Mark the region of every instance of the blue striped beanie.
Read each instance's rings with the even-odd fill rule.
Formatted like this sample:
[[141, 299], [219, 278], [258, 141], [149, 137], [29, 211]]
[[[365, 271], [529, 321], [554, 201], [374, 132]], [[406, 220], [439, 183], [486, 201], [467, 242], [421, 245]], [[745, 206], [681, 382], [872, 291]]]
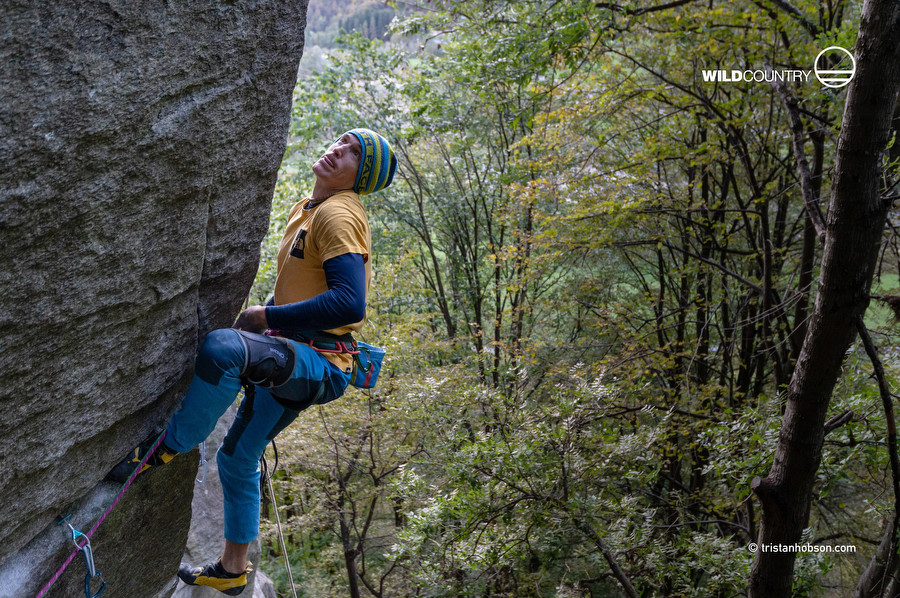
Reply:
[[356, 128], [348, 131], [356, 136], [360, 143], [362, 148], [360, 163], [353, 190], [360, 195], [364, 195], [378, 191], [385, 188], [391, 184], [398, 162], [388, 141], [380, 135], [368, 129], [362, 128]]

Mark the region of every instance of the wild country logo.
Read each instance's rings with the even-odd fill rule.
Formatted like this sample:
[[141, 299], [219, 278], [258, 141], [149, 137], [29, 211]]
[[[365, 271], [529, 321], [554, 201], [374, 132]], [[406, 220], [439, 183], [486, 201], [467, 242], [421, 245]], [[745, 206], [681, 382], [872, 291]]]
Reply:
[[725, 83], [740, 82], [771, 83], [776, 81], [791, 82], [807, 82], [813, 74], [822, 85], [831, 88], [841, 88], [848, 85], [855, 73], [856, 67], [854, 56], [847, 50], [838, 46], [831, 46], [821, 51], [816, 57], [812, 71], [797, 69], [785, 69], [778, 71], [770, 69], [742, 70], [733, 69], [729, 70], [703, 70], [702, 74], [704, 82], [721, 82]]

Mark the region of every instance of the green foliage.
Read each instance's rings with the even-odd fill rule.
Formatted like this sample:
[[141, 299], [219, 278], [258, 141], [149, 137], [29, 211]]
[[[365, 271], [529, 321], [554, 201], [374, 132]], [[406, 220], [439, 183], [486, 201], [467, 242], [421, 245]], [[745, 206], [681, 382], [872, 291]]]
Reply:
[[[440, 588], [434, 595], [550, 595], [560, 583], [581, 588], [605, 568], [590, 530], [601, 530], [614, 551], [629, 552], [634, 560], [644, 561], [640, 584], [651, 590], [676, 571], [691, 572], [693, 568], [716, 579], [706, 583], [731, 594], [739, 592], [749, 561], [738, 544], [701, 529], [681, 527], [674, 539], [668, 539], [644, 491], [657, 479], [660, 463], [652, 458], [652, 448], [666, 444], [674, 415], [634, 407], [628, 430], [617, 429], [615, 414], [626, 408], [616, 390], [603, 382], [603, 378], [585, 379], [583, 369], [568, 372], [569, 385], [523, 405], [495, 396], [478, 396], [482, 411], [496, 426], [482, 431], [435, 421], [433, 427], [445, 430], [446, 448], [440, 463], [422, 461], [417, 468], [407, 468], [399, 483], [405, 493], [419, 496], [423, 506], [402, 532], [399, 550], [415, 564], [420, 587]], [[435, 468], [449, 484], [436, 488], [423, 482], [433, 478]], [[691, 587], [688, 574], [674, 585], [681, 590]], [[512, 585], [518, 589], [505, 594], [495, 589]]]
[[[383, 382], [372, 396], [353, 391], [337, 402], [306, 412], [284, 436], [285, 474], [277, 481], [306, 595], [346, 597], [349, 574], [372, 596], [619, 596], [622, 591], [613, 563], [643, 596], [743, 596], [760, 518], [750, 482], [770, 468], [782, 416], [784, 391], [796, 363], [815, 293], [819, 253], [800, 195], [787, 115], [771, 86], [703, 81], [702, 69], [808, 68], [823, 43], [853, 46], [859, 3], [798, 3], [795, 14], [749, 2], [677, 3], [657, 11], [641, 3], [460, 1], [437, 0], [393, 23], [392, 36], [422, 39], [417, 50], [355, 34], [340, 36], [325, 68], [297, 82], [292, 125], [254, 298], [262, 302], [274, 282], [273, 257], [288, 208], [312, 187], [309, 166], [339, 133], [354, 126], [368, 126], [389, 137], [401, 162], [393, 187], [365, 199], [373, 230], [375, 280], [369, 298], [366, 340], [389, 347]], [[802, 554], [795, 570], [796, 595], [847, 594], [854, 586], [892, 508], [881, 402], [863, 351], [853, 351], [832, 403], [834, 415], [849, 414], [827, 435], [807, 537], [812, 544], [856, 544], [859, 554]], [[817, 194], [824, 210], [844, 94], [809, 84], [791, 85], [807, 128], [805, 149], [818, 173]], [[870, 316], [893, 383], [898, 365], [892, 324], [884, 310]], [[881, 293], [896, 289], [897, 255], [884, 251]]]

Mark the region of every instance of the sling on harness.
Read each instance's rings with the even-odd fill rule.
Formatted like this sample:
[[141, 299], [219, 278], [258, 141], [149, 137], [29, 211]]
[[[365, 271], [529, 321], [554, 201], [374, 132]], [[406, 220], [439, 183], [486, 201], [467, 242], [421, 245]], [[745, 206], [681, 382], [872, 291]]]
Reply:
[[321, 331], [312, 333], [284, 333], [272, 331], [279, 336], [285, 336], [300, 343], [308, 345], [316, 351], [322, 353], [344, 353], [354, 355], [358, 353], [357, 344], [351, 333], [346, 333], [342, 335], [337, 335]]

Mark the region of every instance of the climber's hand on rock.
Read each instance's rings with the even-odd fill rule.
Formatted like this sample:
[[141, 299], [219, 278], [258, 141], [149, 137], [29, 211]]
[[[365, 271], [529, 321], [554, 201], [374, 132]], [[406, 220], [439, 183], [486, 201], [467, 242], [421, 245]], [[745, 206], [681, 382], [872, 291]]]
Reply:
[[241, 330], [245, 330], [251, 332], [261, 332], [268, 328], [264, 306], [250, 306], [240, 314], [235, 322], [233, 327]]

